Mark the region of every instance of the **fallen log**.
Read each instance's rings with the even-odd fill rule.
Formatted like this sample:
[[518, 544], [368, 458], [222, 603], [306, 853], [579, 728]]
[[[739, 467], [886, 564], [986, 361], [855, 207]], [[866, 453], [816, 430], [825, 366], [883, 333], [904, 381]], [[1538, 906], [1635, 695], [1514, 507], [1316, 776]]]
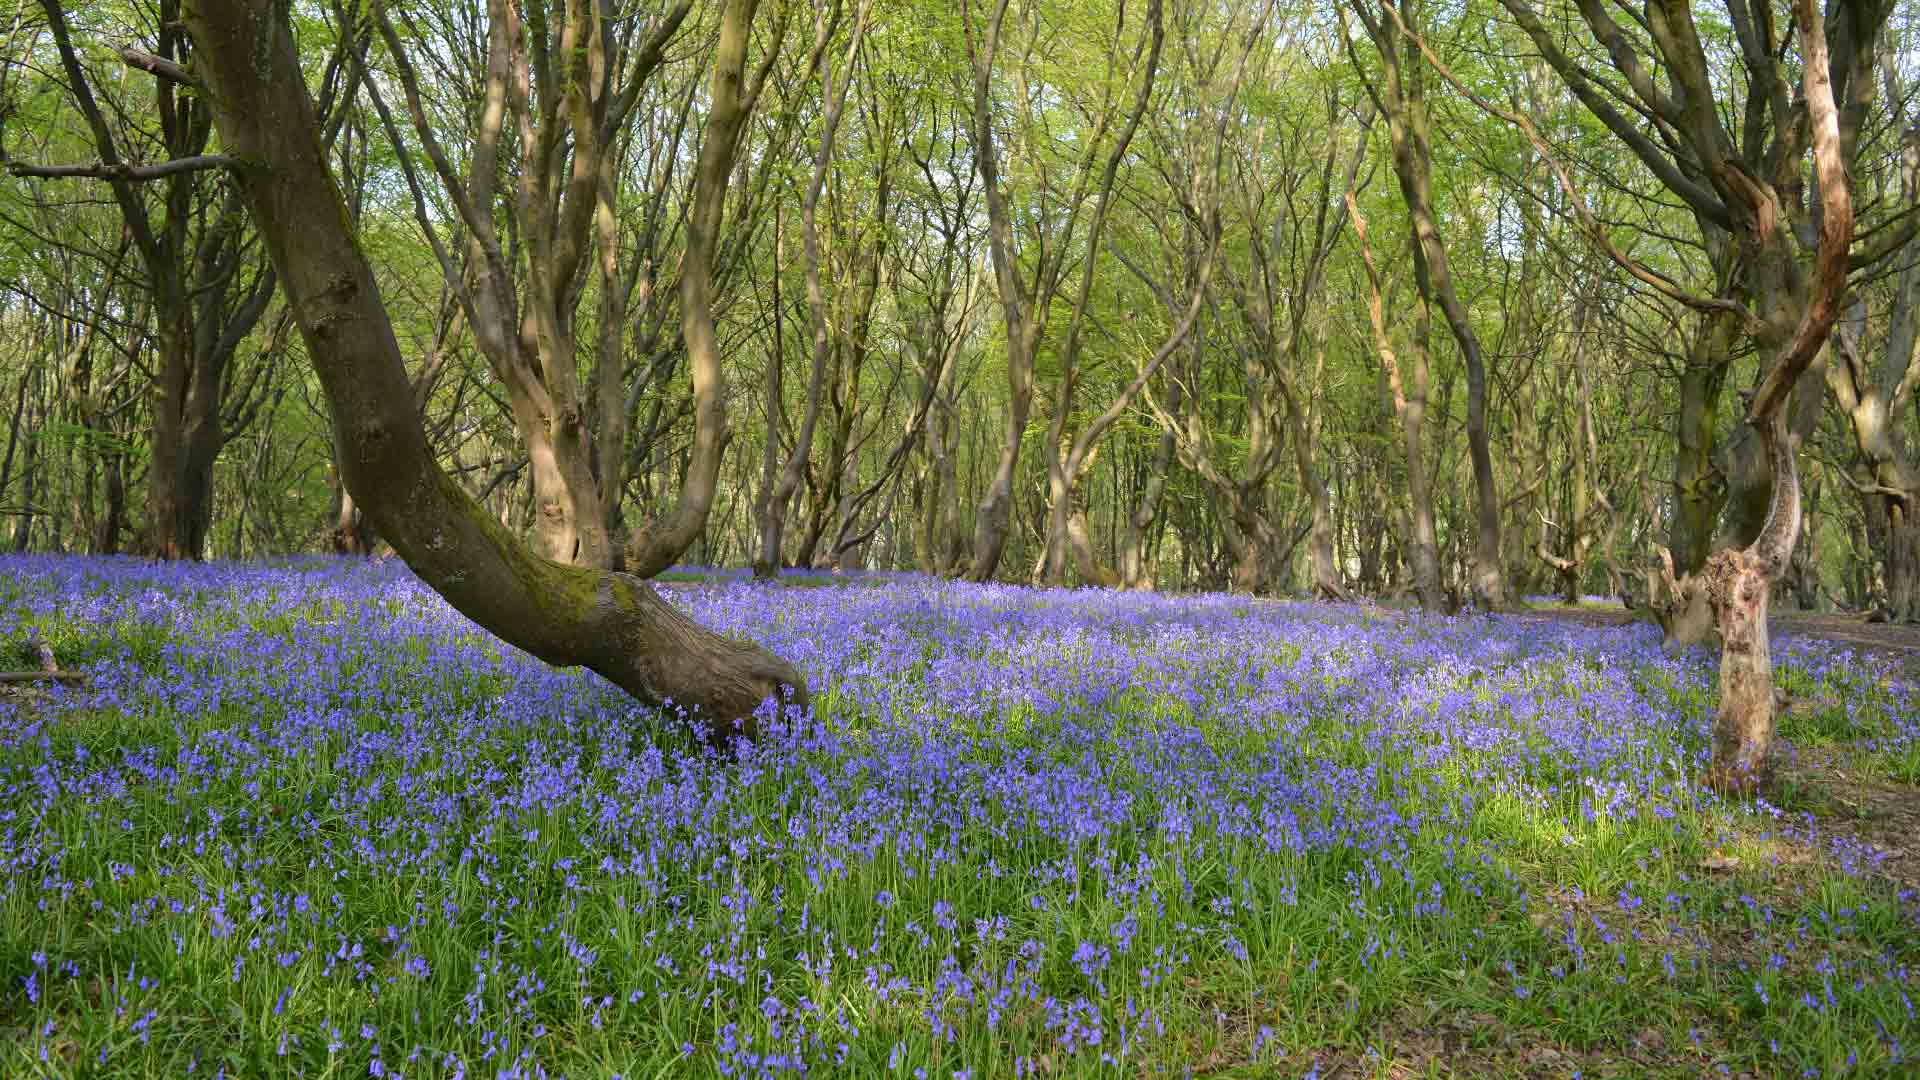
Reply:
[[10, 671], [0, 672], [0, 684], [15, 684], [47, 682], [75, 685], [84, 683], [87, 677], [84, 671]]

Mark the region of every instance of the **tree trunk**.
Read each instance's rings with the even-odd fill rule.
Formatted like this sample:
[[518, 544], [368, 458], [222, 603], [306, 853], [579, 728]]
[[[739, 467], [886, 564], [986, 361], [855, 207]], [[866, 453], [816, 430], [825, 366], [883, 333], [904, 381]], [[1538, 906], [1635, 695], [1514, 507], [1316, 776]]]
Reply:
[[1043, 450], [1048, 484], [1049, 515], [1045, 539], [1045, 581], [1055, 586], [1065, 582], [1070, 552], [1085, 577], [1090, 569], [1101, 583], [1118, 579], [1109, 571], [1096, 567], [1082, 525], [1080, 538], [1069, 536], [1083, 451], [1079, 439], [1070, 451], [1066, 431], [1079, 381], [1078, 363], [1085, 321], [1095, 283], [1116, 177], [1150, 104], [1164, 40], [1161, 0], [1147, 0], [1145, 50], [1141, 81], [1120, 132], [1107, 157], [1086, 238], [1087, 252], [1065, 339], [1054, 358], [1057, 368]]
[[[805, 703], [806, 687], [794, 667], [756, 647], [713, 634], [687, 619], [635, 576], [571, 567], [538, 558], [504, 530], [439, 467], [416, 412], [404, 363], [371, 268], [359, 249], [325, 159], [295, 46], [272, 0], [199, 0], [185, 14], [225, 146], [254, 165], [236, 177], [280, 275], [334, 417], [344, 479], [375, 524], [422, 579], [478, 624], [549, 662], [588, 666], [646, 703], [668, 705], [701, 723], [716, 744], [755, 733], [762, 702], [790, 687], [794, 701]], [[729, 0], [724, 13], [715, 84], [736, 86], [755, 0]]]
[[1725, 480], [1716, 461], [1715, 416], [1739, 325], [1725, 312], [1702, 313], [1678, 378], [1679, 406], [1676, 418], [1676, 451], [1673, 482], [1673, 511], [1668, 530], [1668, 543], [1680, 574], [1698, 572], [1712, 550], [1716, 522], [1725, 499]]
[[[836, 87], [832, 64], [826, 55], [827, 36], [831, 28], [824, 11], [816, 12], [815, 58], [821, 74], [824, 108], [811, 178], [802, 201], [802, 234], [806, 297], [812, 329], [811, 369], [804, 417], [771, 494], [767, 495], [759, 531], [759, 547], [753, 563], [755, 577], [769, 580], [777, 574], [781, 558], [786, 515], [790, 501], [800, 485], [819, 416], [832, 332], [822, 280], [818, 219], [818, 207], [832, 161], [836, 132], [853, 75], [852, 66], [864, 35], [867, 6], [864, 2], [848, 46], [843, 76]], [[771, 395], [779, 394], [777, 373], [769, 378]], [[776, 373], [783, 358], [775, 354], [769, 361]], [[766, 435], [770, 445], [776, 440], [771, 422]]]
[[[29, 431], [26, 438], [23, 466], [23, 487], [20, 508], [15, 519], [12, 546], [15, 553], [24, 553], [28, 551], [36, 518], [35, 502], [39, 493], [41, 440], [35, 432]], [[30, 415], [26, 420], [31, 425], [32, 419]]]
[[123, 455], [117, 452], [108, 452], [102, 465], [104, 512], [97, 521], [90, 546], [91, 551], [97, 554], [110, 555], [119, 553], [120, 537], [126, 526], [126, 490]]
[[1764, 789], [1770, 781], [1776, 709], [1766, 623], [1770, 589], [1785, 574], [1801, 525], [1800, 489], [1786, 415], [1786, 403], [1827, 342], [1845, 292], [1854, 219], [1823, 11], [1814, 0], [1796, 0], [1794, 6], [1804, 51], [1803, 87], [1818, 196], [1817, 247], [1810, 276], [1799, 272], [1798, 242], [1775, 194], [1760, 188], [1753, 204], [1754, 227], [1741, 232], [1751, 300], [1760, 321], [1752, 336], [1768, 366], [1748, 408], [1748, 421], [1757, 434], [1773, 476], [1767, 519], [1750, 546], [1714, 554], [1704, 572], [1706, 591], [1722, 636], [1720, 699], [1715, 723], [1709, 785], [1725, 794], [1748, 795]]
[[[1122, 587], [1134, 590], [1151, 590], [1155, 585], [1147, 554], [1149, 530], [1158, 516], [1175, 452], [1175, 435], [1169, 426], [1162, 431], [1154, 450], [1146, 460], [1139, 498], [1127, 517], [1125, 538], [1121, 549], [1120, 574]], [[1177, 413], [1180, 408], [1180, 385], [1176, 379], [1169, 403], [1170, 412]]]
[[[1475, 490], [1476, 537], [1470, 582], [1476, 607], [1498, 611], [1513, 606], [1502, 567], [1500, 505], [1492, 469], [1486, 417], [1486, 376], [1481, 345], [1453, 285], [1448, 254], [1438, 228], [1431, 186], [1431, 132], [1425, 89], [1425, 61], [1396, 12], [1381, 14], [1355, 7], [1377, 46], [1382, 75], [1374, 97], [1388, 119], [1394, 166], [1414, 234], [1414, 277], [1423, 307], [1437, 299], [1463, 357], [1468, 382], [1467, 433]], [[1421, 328], [1416, 331], [1415, 352], [1426, 352], [1425, 310], [1415, 314]]]
[[937, 390], [936, 415], [929, 418], [929, 452], [933, 459], [931, 471], [935, 489], [930, 498], [926, 526], [934, 554], [934, 572], [941, 577], [953, 574], [963, 565], [966, 555], [961, 519], [961, 493], [958, 475], [957, 450], [958, 435], [953, 420], [957, 408], [953, 388], [956, 364], [949, 362], [943, 366]]
[[28, 371], [22, 373], [17, 383], [15, 398], [4, 457], [0, 462], [0, 496], [4, 496], [12, 482], [15, 457], [23, 430], [28, 386], [34, 372]]
[[1767, 527], [1751, 547], [1723, 549], [1710, 557], [1703, 571], [1707, 598], [1722, 639], [1719, 681], [1720, 695], [1714, 725], [1708, 786], [1728, 795], [1750, 795], [1766, 789], [1772, 781], [1775, 705], [1768, 628], [1768, 609], [1772, 584], [1781, 577], [1797, 536], [1800, 511], [1798, 485], [1791, 445], [1783, 418], [1776, 415], [1760, 435], [1773, 465], [1774, 482]]
[[1345, 599], [1347, 594], [1334, 558], [1333, 545], [1334, 533], [1330, 494], [1323, 475], [1316, 466], [1313, 450], [1317, 440], [1303, 408], [1284, 382], [1281, 388], [1291, 425], [1296, 468], [1301, 485], [1309, 500], [1310, 518], [1308, 537], [1309, 566], [1314, 597], [1325, 600]]
[[201, 552], [187, 537], [184, 503], [185, 413], [191, 366], [189, 332], [162, 307], [155, 342], [160, 370], [153, 404], [147, 482], [145, 546], [151, 554], [167, 560], [199, 559]]
[[692, 376], [695, 426], [691, 457], [678, 502], [670, 513], [636, 532], [627, 550], [627, 567], [630, 572], [648, 578], [667, 568], [705, 529], [718, 488], [722, 456], [730, 438], [726, 410], [726, 390], [713, 310], [713, 265], [729, 180], [749, 106], [743, 92], [748, 30], [758, 0], [727, 0], [718, 41], [708, 117], [695, 171], [693, 203], [685, 224], [686, 240], [681, 267], [682, 332]]
[[974, 67], [972, 133], [975, 144], [975, 165], [981, 176], [988, 215], [988, 236], [1007, 336], [1008, 408], [1007, 421], [995, 470], [975, 513], [975, 532], [969, 579], [980, 582], [992, 580], [1006, 546], [1012, 509], [1014, 481], [1033, 396], [1034, 355], [1044, 316], [1026, 289], [1015, 261], [1012, 216], [1001, 188], [990, 92], [991, 77], [1008, 0], [1000, 0], [982, 43], [972, 21], [970, 2], [967, 11], [968, 45]]
[[1423, 344], [1424, 331], [1416, 332], [1409, 370], [1403, 373], [1389, 333], [1381, 279], [1367, 243], [1367, 225], [1352, 188], [1346, 194], [1349, 219], [1355, 231], [1370, 286], [1369, 314], [1375, 347], [1386, 374], [1394, 412], [1400, 421], [1408, 490], [1410, 558], [1414, 586], [1423, 609], [1431, 614], [1446, 611], [1447, 603], [1440, 582], [1440, 568], [1432, 498], [1424, 456], [1424, 416], [1429, 376], [1427, 354]]
[[335, 554], [362, 557], [372, 556], [377, 539], [372, 524], [342, 483], [338, 488], [336, 522], [331, 538]]
[[[1920, 333], [1920, 238], [1907, 242], [1900, 256], [1903, 264], [1892, 297], [1886, 338], [1876, 365], [1868, 355], [1862, 337], [1866, 321], [1865, 305], [1856, 303], [1850, 315], [1835, 327], [1834, 353], [1826, 367], [1826, 380], [1852, 429], [1860, 479], [1853, 482], [1861, 496], [1868, 540], [1881, 567], [1884, 596], [1877, 614], [1896, 622], [1920, 622], [1920, 471], [1915, 468], [1905, 420], [1920, 374], [1920, 352], [1915, 349]], [[1903, 149], [1902, 202], [1911, 207], [1920, 196], [1920, 131], [1908, 131]]]

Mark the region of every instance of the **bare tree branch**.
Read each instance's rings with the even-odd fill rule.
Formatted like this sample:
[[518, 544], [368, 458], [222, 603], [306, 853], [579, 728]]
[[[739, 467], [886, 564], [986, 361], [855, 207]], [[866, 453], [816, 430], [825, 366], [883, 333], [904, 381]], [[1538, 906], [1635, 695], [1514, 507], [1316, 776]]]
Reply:
[[188, 172], [211, 169], [240, 167], [240, 160], [227, 155], [196, 155], [153, 164], [134, 164], [119, 162], [98, 162], [90, 164], [40, 165], [17, 161], [9, 161], [4, 164], [10, 176], [26, 178], [89, 178], [133, 182], [150, 181]]
[[121, 47], [118, 55], [125, 64], [163, 79], [188, 86], [200, 86], [199, 80], [179, 64], [128, 44]]

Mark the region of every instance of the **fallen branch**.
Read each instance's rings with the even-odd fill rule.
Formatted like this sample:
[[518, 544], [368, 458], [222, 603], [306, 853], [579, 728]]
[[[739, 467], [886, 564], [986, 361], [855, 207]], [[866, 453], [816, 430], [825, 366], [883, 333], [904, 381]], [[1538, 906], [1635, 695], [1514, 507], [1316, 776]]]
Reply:
[[0, 673], [0, 685], [50, 682], [68, 685], [77, 685], [84, 684], [87, 678], [86, 673], [75, 671], [14, 671]]

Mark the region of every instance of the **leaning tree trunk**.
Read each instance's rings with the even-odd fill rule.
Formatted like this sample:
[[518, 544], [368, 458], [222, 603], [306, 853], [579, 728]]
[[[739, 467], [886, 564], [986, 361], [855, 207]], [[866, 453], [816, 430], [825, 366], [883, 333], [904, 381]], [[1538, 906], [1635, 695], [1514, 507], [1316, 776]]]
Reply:
[[[638, 577], [563, 565], [535, 556], [478, 505], [438, 465], [416, 412], [406, 368], [371, 267], [360, 250], [328, 167], [296, 50], [274, 0], [197, 0], [185, 13], [202, 61], [199, 66], [224, 144], [251, 165], [236, 178], [276, 267], [334, 417], [344, 479], [381, 533], [424, 581], [481, 626], [551, 663], [589, 667], [644, 702], [672, 706], [701, 724], [716, 744], [755, 734], [762, 706], [786, 688], [798, 703], [806, 702], [805, 682], [791, 665], [755, 646], [721, 637], [691, 622]], [[738, 90], [755, 0], [728, 0], [714, 78], [716, 98]]]

